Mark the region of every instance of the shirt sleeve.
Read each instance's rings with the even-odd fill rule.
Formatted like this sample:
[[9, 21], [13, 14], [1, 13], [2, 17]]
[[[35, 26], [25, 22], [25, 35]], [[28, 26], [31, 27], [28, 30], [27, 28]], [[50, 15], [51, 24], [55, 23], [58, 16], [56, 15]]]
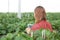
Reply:
[[52, 26], [49, 22], [48, 24], [48, 29], [52, 32], [53, 31]]
[[35, 24], [30, 28], [34, 31], [40, 29], [40, 28], [39, 24]]

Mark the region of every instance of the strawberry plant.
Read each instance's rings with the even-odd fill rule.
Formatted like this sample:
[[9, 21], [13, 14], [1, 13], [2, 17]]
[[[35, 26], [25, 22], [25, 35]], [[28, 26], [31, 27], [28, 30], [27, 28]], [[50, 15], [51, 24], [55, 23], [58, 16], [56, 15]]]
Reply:
[[[17, 13], [8, 13], [10, 14], [6, 13], [0, 13], [0, 40], [43, 40], [43, 38], [41, 36], [41, 30], [35, 32], [34, 37], [34, 38], [29, 36], [29, 35], [24, 32], [26, 27], [27, 27], [27, 24], [34, 24], [35, 20], [33, 16], [33, 13], [22, 13], [22, 19], [20, 19], [17, 17]], [[47, 13], [47, 20], [51, 23], [54, 30], [56, 30], [56, 32], [52, 33], [50, 31], [46, 31], [47, 39], [45, 40], [60, 40], [60, 13]]]

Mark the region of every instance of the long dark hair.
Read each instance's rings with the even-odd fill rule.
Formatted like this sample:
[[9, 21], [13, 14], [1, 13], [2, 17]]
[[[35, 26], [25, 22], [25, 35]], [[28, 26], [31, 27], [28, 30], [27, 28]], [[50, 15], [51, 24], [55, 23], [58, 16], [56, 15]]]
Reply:
[[[41, 20], [46, 20], [46, 13], [44, 7], [40, 6], [37, 6], [34, 11], [36, 11], [37, 8], [41, 9], [42, 7], [43, 10], [42, 16], [43, 14], [43, 16]], [[40, 11], [39, 14], [40, 16]], [[40, 18], [40, 17], [39, 16], [39, 18]]]

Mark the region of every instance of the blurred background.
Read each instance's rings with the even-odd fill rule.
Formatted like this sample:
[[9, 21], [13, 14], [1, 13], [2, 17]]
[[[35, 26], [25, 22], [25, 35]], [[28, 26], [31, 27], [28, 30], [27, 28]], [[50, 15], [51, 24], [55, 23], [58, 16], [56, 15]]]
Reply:
[[[35, 8], [35, 7], [40, 5], [44, 7], [45, 7], [46, 11], [49, 12], [60, 12], [60, 7], [59, 3], [60, 5], [60, 0], [20, 0], [20, 4], [21, 12], [33, 12]], [[8, 5], [9, 7], [9, 12], [18, 12], [19, 0], [0, 0], [0, 12], [7, 12], [8, 10]]]
[[[35, 32], [34, 37], [31, 37], [29, 35], [25, 33], [25, 30], [27, 28], [27, 26], [29, 26], [30, 25], [31, 26], [30, 24], [34, 24], [35, 23], [35, 20], [33, 15], [34, 15], [34, 10], [36, 6], [43, 6], [45, 9], [47, 14], [46, 16], [47, 17], [47, 21], [49, 21], [52, 24], [52, 28], [53, 28], [54, 32], [51, 33], [50, 31], [47, 30], [46, 32], [46, 36], [47, 36], [46, 40], [60, 40], [60, 0], [0, 0], [0, 40], [43, 40], [42, 36], [41, 36], [42, 35], [41, 32], [42, 32], [42, 30], [39, 30], [39, 31]], [[29, 25], [28, 25], [29, 24]]]

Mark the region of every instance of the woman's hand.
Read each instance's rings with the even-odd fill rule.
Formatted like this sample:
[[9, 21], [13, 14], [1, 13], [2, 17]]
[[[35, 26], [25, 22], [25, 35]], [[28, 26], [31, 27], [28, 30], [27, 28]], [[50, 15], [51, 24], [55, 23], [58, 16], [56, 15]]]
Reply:
[[26, 30], [24, 30], [28, 33], [26, 34], [30, 34], [31, 30], [31, 28], [26, 28]]

